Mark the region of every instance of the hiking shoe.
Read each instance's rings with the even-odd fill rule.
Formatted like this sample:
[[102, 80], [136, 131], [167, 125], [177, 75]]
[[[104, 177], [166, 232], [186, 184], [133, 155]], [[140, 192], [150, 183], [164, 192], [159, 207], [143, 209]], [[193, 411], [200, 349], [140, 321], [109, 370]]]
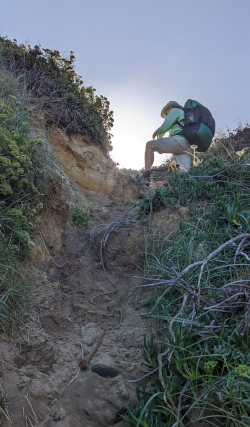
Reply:
[[140, 176], [138, 175], [136, 175], [136, 179], [137, 181], [140, 185], [144, 185], [149, 186], [150, 184], [150, 178], [149, 176], [145, 176], [144, 174]]

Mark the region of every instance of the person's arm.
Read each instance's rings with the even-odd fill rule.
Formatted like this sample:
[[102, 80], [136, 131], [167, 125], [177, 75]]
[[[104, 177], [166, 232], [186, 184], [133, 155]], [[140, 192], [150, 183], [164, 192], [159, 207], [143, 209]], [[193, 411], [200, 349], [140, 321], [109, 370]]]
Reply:
[[178, 117], [178, 112], [174, 107], [169, 113], [166, 118], [162, 125], [153, 133], [153, 139], [157, 136], [161, 137], [168, 131], [169, 131], [176, 122]]
[[157, 136], [157, 130], [153, 133], [152, 138], [153, 139], [155, 139]]

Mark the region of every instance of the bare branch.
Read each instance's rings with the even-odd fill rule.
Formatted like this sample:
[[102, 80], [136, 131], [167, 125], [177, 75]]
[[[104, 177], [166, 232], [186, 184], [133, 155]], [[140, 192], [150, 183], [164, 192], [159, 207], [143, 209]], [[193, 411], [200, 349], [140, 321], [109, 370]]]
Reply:
[[[200, 261], [196, 261], [196, 262], [191, 264], [184, 268], [178, 276], [173, 281], [172, 285], [167, 288], [158, 298], [155, 304], [152, 309], [148, 314], [152, 314], [155, 310], [156, 309], [160, 302], [165, 296], [180, 279], [191, 269], [198, 266], [202, 266], [205, 265], [219, 253], [227, 247], [231, 245], [235, 242], [242, 239], [249, 239], [250, 237], [250, 233], [243, 233], [243, 234], [236, 236], [233, 238], [227, 241], [221, 245], [207, 256], [206, 258]], [[198, 284], [199, 286], [199, 281]]]
[[236, 261], [236, 259], [240, 252], [246, 240], [246, 238], [244, 238], [240, 243], [237, 248], [236, 253], [235, 251], [234, 264]]
[[241, 251], [240, 250], [239, 255], [243, 255], [241, 256], [245, 257], [245, 258], [249, 263], [250, 261], [250, 259], [247, 254]]
[[240, 295], [245, 295], [245, 293], [244, 292], [241, 292], [237, 293], [218, 303], [212, 306], [207, 307], [203, 307], [204, 310], [210, 310], [215, 308], [231, 300]]
[[[137, 288], [143, 288], [166, 285], [171, 285], [173, 282], [173, 280], [163, 280], [159, 282], [146, 284], [138, 285]], [[189, 285], [187, 284], [181, 279], [178, 283], [178, 284], [192, 295], [195, 295], [195, 293]]]

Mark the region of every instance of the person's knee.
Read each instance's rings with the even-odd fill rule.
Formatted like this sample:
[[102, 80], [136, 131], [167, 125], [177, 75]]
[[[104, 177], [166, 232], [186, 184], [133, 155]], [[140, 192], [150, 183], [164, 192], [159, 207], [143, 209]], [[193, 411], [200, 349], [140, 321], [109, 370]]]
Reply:
[[154, 140], [151, 140], [147, 142], [146, 145], [146, 149], [149, 150], [155, 150], [154, 145]]

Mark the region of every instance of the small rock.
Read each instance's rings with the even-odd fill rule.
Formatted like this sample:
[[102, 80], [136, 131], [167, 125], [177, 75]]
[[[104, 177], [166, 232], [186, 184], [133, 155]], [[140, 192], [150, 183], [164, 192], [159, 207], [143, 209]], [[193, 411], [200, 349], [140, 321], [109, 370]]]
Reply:
[[188, 207], [180, 207], [179, 210], [180, 215], [183, 217], [187, 216], [189, 208], [188, 210]]
[[20, 379], [17, 384], [20, 387], [24, 387], [28, 385], [31, 381], [31, 378], [27, 376], [24, 376], [20, 377]]
[[94, 323], [90, 323], [81, 327], [81, 333], [83, 344], [87, 346], [92, 346], [96, 341], [96, 340], [100, 333], [100, 331], [96, 324]]

